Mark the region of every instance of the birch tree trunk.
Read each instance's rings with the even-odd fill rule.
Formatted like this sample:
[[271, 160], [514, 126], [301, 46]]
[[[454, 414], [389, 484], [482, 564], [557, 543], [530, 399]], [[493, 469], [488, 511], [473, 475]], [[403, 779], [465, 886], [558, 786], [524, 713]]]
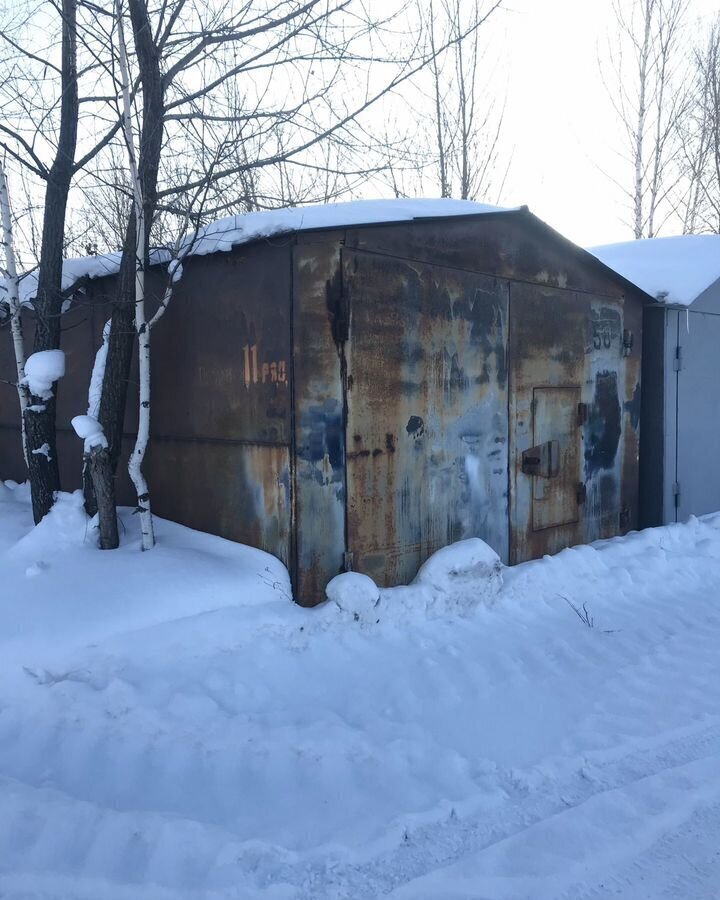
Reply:
[[643, 36], [638, 63], [638, 85], [639, 91], [634, 153], [634, 233], [635, 239], [642, 239], [644, 231], [643, 211], [644, 187], [644, 142], [647, 113], [646, 97], [648, 77], [648, 62], [650, 53], [652, 20], [654, 7], [654, 0], [645, 0], [643, 5], [644, 23]]
[[[128, 383], [134, 343], [136, 265], [138, 241], [136, 208], [134, 203], [127, 226], [118, 283], [118, 294], [113, 308], [112, 325], [98, 418], [108, 440], [113, 470], [117, 465], [121, 452]], [[153, 40], [153, 32], [144, 0], [128, 0], [142, 88], [143, 112], [138, 169], [143, 199], [142, 209], [146, 222], [151, 222], [155, 211], [158, 173], [161, 153], [164, 122], [163, 91], [158, 50]], [[143, 260], [147, 260], [149, 236], [145, 228]]]
[[119, 52], [119, 66], [121, 74], [123, 107], [122, 116], [133, 190], [136, 230], [135, 261], [135, 326], [139, 341], [139, 416], [137, 437], [129, 460], [128, 471], [137, 493], [137, 508], [140, 518], [143, 551], [151, 549], [155, 543], [149, 491], [142, 467], [150, 435], [150, 329], [145, 312], [145, 269], [147, 256], [146, 223], [143, 189], [137, 161], [132, 123], [132, 111], [128, 59], [122, 15], [122, 0], [116, 0]]
[[0, 159], [0, 217], [2, 224], [2, 229], [5, 263], [5, 280], [17, 377], [17, 389], [19, 404], [23, 453], [26, 465], [28, 464], [28, 454], [25, 427], [25, 412], [29, 398], [28, 390], [23, 383], [26, 357], [21, 315], [22, 311], [19, 295], [19, 282], [14, 247], [10, 201], [7, 177]]
[[[151, 396], [150, 366], [151, 328], [146, 318], [145, 307], [145, 265], [140, 253], [145, 243], [144, 214], [138, 216], [135, 296], [135, 325], [138, 337], [139, 385], [139, 409], [137, 437], [129, 461], [128, 470], [137, 494], [137, 511], [140, 517], [142, 545], [142, 551], [152, 549], [155, 543], [149, 489], [142, 467], [150, 436]], [[136, 176], [136, 182], [139, 186], [139, 180]]]

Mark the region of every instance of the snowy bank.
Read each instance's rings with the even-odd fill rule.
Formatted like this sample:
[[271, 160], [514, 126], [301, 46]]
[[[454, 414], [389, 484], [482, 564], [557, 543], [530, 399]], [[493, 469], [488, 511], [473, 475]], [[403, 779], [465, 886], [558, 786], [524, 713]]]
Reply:
[[381, 605], [402, 593], [402, 613], [365, 627], [332, 602], [309, 611], [288, 603], [284, 569], [265, 554], [159, 520], [157, 549], [140, 554], [131, 515], [123, 512], [123, 547], [115, 552], [96, 551], [77, 496], [64, 496], [40, 527], [32, 530], [27, 489], [10, 484], [0, 489], [0, 890], [3, 900], [318, 900], [400, 898], [416, 900], [579, 900], [594, 897], [698, 899], [716, 896], [720, 831], [720, 608], [720, 516], [647, 531], [503, 570], [491, 603], [463, 603], [464, 614], [441, 615], [425, 602], [440, 585], [474, 595], [494, 577], [493, 559], [477, 544], [438, 558], [416, 585], [381, 592]]

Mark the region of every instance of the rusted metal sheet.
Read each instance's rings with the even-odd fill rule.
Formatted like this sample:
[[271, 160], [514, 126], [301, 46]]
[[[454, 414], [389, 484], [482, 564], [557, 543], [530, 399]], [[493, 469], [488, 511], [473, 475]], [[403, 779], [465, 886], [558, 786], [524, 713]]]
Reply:
[[555, 232], [528, 211], [508, 211], [473, 217], [449, 218], [360, 227], [348, 231], [346, 246], [434, 264], [459, 268], [512, 280], [535, 283], [542, 286], [581, 291], [622, 299], [624, 287], [619, 277], [606, 269], [593, 257]]
[[146, 461], [146, 472], [153, 495], [153, 508], [157, 514], [193, 528], [257, 547], [275, 555], [288, 566], [290, 562], [290, 452], [288, 446], [156, 439], [151, 442]]
[[262, 244], [253, 247], [196, 259], [187, 264], [167, 313], [153, 334], [153, 388], [162, 400], [153, 409], [153, 434], [157, 436], [247, 441], [268, 444], [290, 445], [290, 365], [290, 285], [291, 273], [289, 248]]
[[[166, 315], [154, 333], [152, 364], [153, 398], [151, 442], [146, 464], [155, 512], [181, 523], [265, 549], [290, 564], [290, 482], [291, 359], [290, 346], [290, 249], [286, 246], [262, 245], [232, 253], [194, 259], [188, 263]], [[81, 485], [82, 445], [69, 427], [70, 417], [86, 411], [89, 379], [105, 321], [110, 317], [116, 279], [108, 278], [91, 283], [87, 297], [78, 301], [63, 317], [62, 345], [66, 355], [66, 375], [58, 389], [58, 448], [63, 489], [74, 489]], [[125, 467], [137, 419], [137, 378], [135, 362], [130, 374], [123, 455], [118, 470], [118, 500], [124, 503], [135, 502]], [[159, 294], [164, 289], [164, 277], [154, 271], [148, 280], [151, 293]], [[3, 477], [25, 476], [17, 452], [11, 472], [3, 465]], [[17, 426], [14, 412], [3, 402], [0, 413]], [[32, 337], [32, 316], [28, 316], [28, 337]], [[6, 430], [19, 443], [19, 431]]]
[[295, 538], [293, 572], [295, 599], [303, 605], [313, 605], [325, 599], [325, 584], [344, 569], [345, 560], [345, 418], [343, 390], [347, 333], [347, 319], [342, 290], [339, 242], [326, 241], [314, 244], [302, 243], [293, 249], [293, 327], [294, 441], [295, 453], [293, 477]]
[[537, 447], [547, 445], [554, 450], [552, 464], [546, 471], [533, 475], [532, 516], [532, 527], [534, 531], [574, 524], [579, 518], [578, 486], [581, 480], [581, 448], [578, 439], [578, 410], [581, 392], [579, 387], [535, 387], [533, 391], [532, 409], [533, 427], [533, 439]]
[[[469, 219], [421, 221], [278, 238], [187, 261], [172, 304], [153, 337], [153, 436], [147, 464], [155, 511], [180, 522], [269, 550], [291, 566], [296, 600], [308, 606], [323, 600], [326, 581], [346, 567], [366, 572], [382, 584], [407, 583], [430, 552], [458, 539], [479, 535], [512, 563], [622, 531], [637, 525], [640, 397], [641, 299], [624, 296], [625, 285], [528, 214], [510, 213]], [[79, 486], [82, 447], [69, 430], [69, 417], [85, 410], [88, 377], [113, 295], [113, 279], [100, 279], [89, 286], [90, 300], [64, 318], [68, 371], [59, 393], [59, 445], [65, 487]], [[19, 444], [14, 395], [9, 388], [0, 400], [0, 449], [18, 462]], [[125, 447], [130, 447], [137, 413], [136, 374], [132, 370]], [[9, 338], [0, 349], [1, 370], [12, 376]], [[118, 481], [120, 498], [132, 499], [123, 468]], [[154, 272], [149, 280], [157, 294], [164, 280]]]
[[[639, 401], [639, 379], [640, 303], [627, 304], [621, 299], [515, 283], [511, 284], [510, 407], [512, 562], [535, 558], [581, 542], [612, 536], [633, 527], [637, 520]], [[554, 477], [540, 478], [523, 470], [523, 454], [528, 447], [553, 440], [562, 448], [559, 470]]]
[[507, 284], [500, 280], [374, 254], [344, 250], [343, 255], [343, 288], [350, 307], [347, 388], [347, 543], [352, 567], [384, 585], [408, 583], [424, 560], [438, 548], [469, 536], [480, 536], [507, 557]]

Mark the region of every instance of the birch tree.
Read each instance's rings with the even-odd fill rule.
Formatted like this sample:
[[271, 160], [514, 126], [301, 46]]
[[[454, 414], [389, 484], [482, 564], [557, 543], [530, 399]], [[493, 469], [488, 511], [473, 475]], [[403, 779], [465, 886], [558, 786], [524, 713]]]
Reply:
[[[44, 190], [43, 215], [36, 294], [33, 301], [34, 323], [33, 353], [52, 351], [60, 348], [62, 301], [62, 266], [68, 198], [73, 178], [111, 137], [115, 128], [100, 112], [108, 100], [94, 93], [98, 65], [93, 46], [92, 23], [78, 24], [78, 0], [62, 0], [57, 6], [16, 4], [12, 20], [0, 32], [0, 98], [4, 114], [0, 126], [0, 144], [9, 160], [30, 174]], [[56, 385], [42, 397], [31, 396], [25, 406], [23, 420], [34, 519], [37, 523], [50, 510], [60, 483], [56, 444]], [[88, 100], [83, 120], [88, 123], [87, 138], [78, 159], [78, 126], [82, 100]], [[78, 72], [78, 35], [81, 31], [84, 65]], [[79, 84], [84, 78], [92, 95], [81, 95]], [[96, 141], [96, 130], [104, 132]], [[57, 45], [51, 41], [58, 34]]]
[[467, 199], [485, 198], [501, 192], [508, 166], [499, 167], [500, 140], [503, 121], [503, 110], [484, 81], [490, 75], [482, 65], [488, 51], [482, 40], [482, 26], [501, 8], [502, 2], [482, 0], [430, 0], [426, 7], [421, 4], [421, 12], [426, 18], [431, 60], [429, 67], [432, 134], [430, 142], [433, 152], [440, 196]]
[[720, 16], [711, 25], [704, 40], [696, 47], [693, 56], [693, 74], [687, 115], [683, 121], [681, 131], [685, 184], [685, 189], [679, 204], [683, 215], [683, 229], [686, 233], [707, 232], [720, 233]]
[[165, 292], [154, 314], [148, 318], [146, 310], [146, 287], [145, 274], [148, 261], [146, 251], [146, 233], [149, 229], [146, 217], [147, 204], [143, 192], [143, 181], [140, 174], [133, 124], [129, 63], [123, 18], [122, 0], [117, 0], [115, 5], [118, 39], [118, 59], [121, 78], [122, 120], [130, 175], [133, 203], [132, 214], [135, 224], [135, 238], [134, 259], [135, 281], [134, 289], [135, 327], [138, 338], [139, 387], [138, 428], [136, 439], [129, 459], [128, 470], [137, 494], [137, 510], [140, 520], [142, 550], [151, 550], [155, 543], [149, 486], [143, 471], [143, 464], [150, 437], [151, 405], [151, 340], [152, 330], [168, 308], [174, 284], [182, 274], [181, 251], [185, 230], [178, 236], [168, 271], [169, 279]]
[[620, 149], [630, 168], [631, 177], [621, 186], [630, 206], [633, 234], [636, 239], [655, 237], [674, 213], [673, 199], [680, 179], [678, 128], [684, 114], [687, 98], [683, 82], [683, 71], [686, 60], [683, 44], [683, 34], [688, 8], [688, 0], [633, 0], [629, 5], [618, 0], [613, 0], [615, 29], [609, 37], [608, 47], [613, 71], [611, 80], [605, 79], [608, 92], [622, 129], [623, 145]]
[[130, 95], [129, 64], [124, 32], [122, 0], [116, 0], [116, 14], [122, 98], [122, 119], [130, 173], [135, 227], [134, 267], [135, 271], [135, 326], [139, 339], [139, 416], [137, 437], [130, 458], [128, 469], [137, 494], [137, 509], [140, 515], [142, 550], [152, 549], [155, 542], [148, 485], [143, 473], [142, 466], [150, 435], [150, 340], [153, 321], [147, 322], [145, 307], [145, 267], [146, 263], [145, 244], [146, 221], [142, 182], [140, 178], [132, 124], [132, 111]]
[[2, 161], [0, 159], [0, 221], [2, 229], [2, 237], [4, 265], [0, 270], [5, 282], [5, 295], [4, 299], [7, 304], [12, 337], [17, 379], [16, 386], [19, 404], [22, 439], [23, 455], [27, 466], [28, 462], [27, 442], [25, 432], [25, 412], [29, 402], [28, 390], [24, 380], [26, 358], [22, 322], [22, 310], [19, 292], [19, 280], [16, 260], [9, 189], [7, 177]]

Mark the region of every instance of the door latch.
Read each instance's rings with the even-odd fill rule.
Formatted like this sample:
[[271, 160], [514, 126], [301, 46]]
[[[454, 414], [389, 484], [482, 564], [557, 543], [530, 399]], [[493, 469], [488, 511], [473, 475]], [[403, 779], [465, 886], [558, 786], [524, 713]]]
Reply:
[[522, 473], [543, 478], [553, 478], [559, 474], [560, 462], [559, 441], [551, 440], [522, 452]]

